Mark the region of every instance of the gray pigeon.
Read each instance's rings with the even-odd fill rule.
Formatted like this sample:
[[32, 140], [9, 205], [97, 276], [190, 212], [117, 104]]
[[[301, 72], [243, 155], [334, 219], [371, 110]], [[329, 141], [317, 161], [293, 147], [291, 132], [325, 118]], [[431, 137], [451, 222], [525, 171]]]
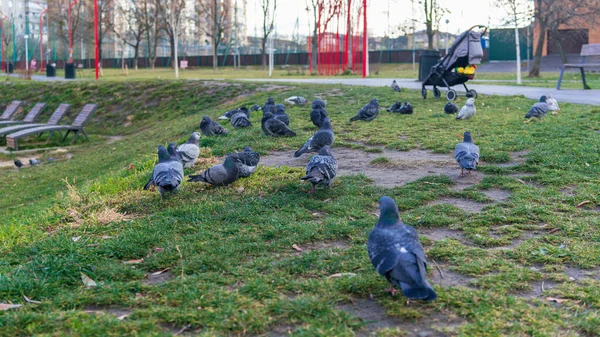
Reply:
[[323, 108], [327, 105], [327, 101], [321, 100], [322, 99], [317, 99], [312, 102], [312, 109]]
[[268, 111], [263, 111], [263, 116], [261, 121], [261, 125], [262, 129], [267, 136], [275, 136], [273, 137], [282, 136], [296, 136], [296, 133], [289, 129], [286, 124], [282, 121], [274, 117], [272, 113]]
[[252, 125], [249, 119], [247, 114], [241, 111], [232, 116], [230, 120], [231, 125], [235, 128], [240, 128], [249, 127]]
[[393, 80], [393, 81], [391, 85], [391, 89], [392, 87], [393, 91], [397, 92], [401, 92], [401, 88], [398, 85], [396, 81], [397, 80]]
[[454, 104], [450, 101], [448, 101], [448, 102], [444, 107], [444, 112], [447, 114], [454, 114], [458, 112], [459, 111], [458, 106]]
[[248, 177], [254, 173], [260, 160], [260, 156], [257, 152], [253, 152], [249, 146], [246, 146], [243, 152], [236, 153], [233, 157], [235, 161], [238, 168], [239, 173], [239, 177], [242, 178]]
[[411, 103], [406, 101], [405, 101], [402, 107], [399, 108], [398, 113], [403, 114], [412, 114], [413, 112], [413, 107]]
[[389, 292], [394, 296], [396, 292], [395, 286], [401, 288], [403, 294], [409, 299], [431, 301], [437, 299], [437, 294], [428, 282], [426, 274], [427, 266], [426, 258], [416, 230], [412, 227], [404, 224], [400, 219], [398, 207], [392, 198], [385, 196], [379, 199], [380, 216], [375, 228], [368, 234], [367, 249], [371, 263], [379, 274], [385, 277], [391, 285]]
[[179, 189], [180, 183], [182, 182], [184, 174], [182, 162], [176, 157], [169, 154], [167, 149], [162, 145], [158, 147], [158, 162], [155, 166], [151, 177], [147, 184], [144, 186], [144, 190], [148, 190], [151, 185], [156, 185], [162, 197], [168, 192], [173, 192]]
[[274, 117], [282, 121], [288, 126], [289, 126], [290, 121], [289, 117], [286, 113], [286, 109], [284, 105], [280, 104], [277, 104], [271, 107], [272, 114], [273, 112]]
[[220, 120], [225, 120], [230, 119], [233, 115], [238, 113], [241, 112], [245, 113], [248, 118], [250, 117], [250, 113], [248, 109], [244, 106], [242, 106], [242, 107], [228, 111], [218, 118]]
[[200, 137], [200, 133], [194, 132], [190, 137], [188, 141], [177, 148], [177, 151], [182, 162], [184, 168], [189, 168], [193, 167], [200, 153], [199, 143]]
[[232, 183], [238, 179], [239, 173], [238, 167], [235, 162], [236, 154], [232, 154], [227, 156], [223, 164], [219, 164], [209, 168], [199, 175], [190, 175], [188, 182], [203, 182], [211, 184], [217, 186], [226, 186]]
[[319, 152], [324, 146], [331, 146], [334, 141], [334, 133], [331, 126], [330, 121], [328, 117], [326, 117], [323, 122], [322, 127], [309, 138], [306, 142], [299, 150], [294, 153], [294, 157], [298, 157], [305, 153], [315, 152]]
[[288, 98], [283, 101], [285, 102], [292, 105], [304, 105], [307, 103], [307, 99], [303, 97], [299, 96], [292, 96]]
[[312, 110], [310, 114], [311, 121], [312, 121], [314, 125], [320, 128], [323, 124], [324, 119], [328, 116], [326, 109], [321, 107], [317, 107]]
[[270, 109], [272, 109], [271, 107], [275, 106], [275, 102], [273, 97], [269, 97], [266, 102], [264, 106], [262, 107], [262, 111], [273, 111]]
[[398, 113], [401, 107], [402, 107], [402, 103], [400, 102], [395, 102], [391, 107], [386, 110], [389, 112]]
[[479, 147], [474, 144], [471, 135], [469, 131], [464, 132], [464, 138], [463, 142], [456, 145], [454, 153], [454, 156], [461, 169], [461, 177], [465, 175], [464, 172], [465, 168], [470, 174], [471, 170], [476, 170], [477, 165], [479, 161], [480, 153]]
[[319, 151], [319, 155], [312, 156], [306, 168], [306, 176], [302, 177], [301, 180], [309, 181], [312, 185], [311, 193], [315, 193], [315, 185], [326, 185], [330, 188], [333, 180], [337, 173], [337, 162], [330, 151], [330, 146], [325, 146]]
[[258, 111], [262, 110], [262, 107], [260, 105], [256, 104], [252, 105], [254, 106], [251, 106], [250, 110], [253, 111]]
[[207, 116], [204, 116], [200, 124], [200, 129], [202, 133], [206, 136], [221, 135], [229, 133], [226, 129], [221, 126], [218, 122], [211, 120], [211, 118]]
[[466, 120], [471, 118], [475, 115], [476, 111], [475, 102], [474, 98], [469, 98], [461, 109], [455, 119], [459, 119]]
[[525, 116], [525, 118], [533, 118], [531, 117], [541, 118], [545, 116], [550, 110], [550, 106], [547, 102], [547, 97], [545, 96], [541, 96], [540, 101], [534, 104]]
[[37, 159], [29, 159], [29, 162], [31, 166], [33, 166], [37, 165], [41, 163], [41, 160]]
[[15, 159], [14, 161], [14, 165], [18, 168], [19, 168], [23, 167], [23, 163], [18, 159]]
[[52, 157], [51, 157], [46, 160], [49, 162], [55, 162], [58, 160], [56, 158]]
[[358, 111], [357, 115], [351, 118], [350, 122], [358, 120], [371, 121], [376, 118], [379, 114], [379, 104], [376, 98], [373, 98], [368, 104], [364, 106]]

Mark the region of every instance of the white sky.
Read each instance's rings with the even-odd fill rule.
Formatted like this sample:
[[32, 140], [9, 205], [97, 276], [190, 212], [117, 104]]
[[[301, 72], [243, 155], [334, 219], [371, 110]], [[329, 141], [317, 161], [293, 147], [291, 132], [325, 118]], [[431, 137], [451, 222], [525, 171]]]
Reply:
[[[490, 25], [497, 28], [505, 15], [504, 10], [496, 8], [493, 0], [440, 0], [442, 6], [450, 9], [451, 13], [444, 16], [439, 30], [454, 33], [459, 33], [477, 24]], [[371, 35], [384, 36], [388, 28], [388, 7], [390, 12], [389, 19], [389, 24], [396, 36], [404, 34], [395, 28], [412, 18], [412, 11], [411, 0], [367, 0], [368, 6], [368, 27]], [[293, 33], [297, 17], [299, 20], [300, 36], [306, 36], [309, 30], [306, 8], [306, 0], [278, 0], [276, 27], [279, 35], [285, 35], [289, 36]], [[248, 35], [254, 35], [254, 25], [261, 25], [260, 14], [260, 5], [259, 0], [247, 0], [248, 28]], [[414, 0], [415, 11], [420, 18], [422, 10], [418, 4], [419, 0]], [[450, 22], [447, 29], [445, 22], [447, 18]], [[353, 0], [353, 2], [362, 2], [362, 0]], [[417, 26], [417, 30], [424, 28]], [[258, 30], [260, 35], [260, 26]]]

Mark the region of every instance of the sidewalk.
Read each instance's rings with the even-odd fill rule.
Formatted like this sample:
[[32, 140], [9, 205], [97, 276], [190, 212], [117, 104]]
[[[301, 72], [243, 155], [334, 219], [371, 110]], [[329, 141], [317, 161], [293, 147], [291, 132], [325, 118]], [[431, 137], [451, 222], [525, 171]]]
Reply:
[[[467, 83], [468, 87], [475, 90], [480, 94], [489, 95], [498, 95], [505, 96], [522, 95], [528, 98], [538, 100], [543, 95], [550, 95], [560, 103], [564, 102], [580, 104], [600, 105], [600, 90], [565, 89], [561, 90], [557, 90], [554, 88], [546, 88], [517, 86], [472, 84]], [[372, 79], [365, 79], [239, 79], [244, 81], [263, 82], [292, 83], [317, 84], [336, 84], [362, 86], [389, 86], [394, 79], [390, 78]], [[401, 88], [405, 88], [417, 90], [421, 90], [421, 83], [413, 79], [395, 79]], [[433, 99], [432, 87], [428, 85], [428, 99]], [[456, 86], [452, 88], [461, 93], [465, 92], [463, 86]], [[444, 87], [439, 89], [443, 92], [447, 91]]]

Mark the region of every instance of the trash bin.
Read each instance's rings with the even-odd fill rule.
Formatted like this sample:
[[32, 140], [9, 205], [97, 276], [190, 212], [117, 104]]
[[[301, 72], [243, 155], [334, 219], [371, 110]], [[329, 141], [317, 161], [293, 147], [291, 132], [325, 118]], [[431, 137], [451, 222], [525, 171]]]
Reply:
[[431, 69], [440, 59], [441, 55], [439, 51], [430, 50], [420, 51], [419, 64], [419, 69], [418, 80], [423, 82], [430, 73]]
[[56, 69], [55, 65], [51, 64], [47, 64], [46, 67], [46, 76], [49, 77], [55, 77], [56, 75]]
[[73, 63], [66, 63], [65, 66], [65, 78], [68, 79], [75, 79], [76, 77], [76, 71], [75, 64]]
[[6, 69], [7, 73], [11, 74], [12, 73], [14, 72], [14, 64], [12, 63], [8, 63]]

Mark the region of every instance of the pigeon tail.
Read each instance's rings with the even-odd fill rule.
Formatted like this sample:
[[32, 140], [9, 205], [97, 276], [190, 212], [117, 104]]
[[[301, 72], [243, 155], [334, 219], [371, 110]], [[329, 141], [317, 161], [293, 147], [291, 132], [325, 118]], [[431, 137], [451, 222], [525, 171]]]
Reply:
[[143, 188], [143, 190], [147, 190], [151, 187], [150, 186], [154, 184], [154, 182], [152, 178], [149, 179], [149, 180]]
[[351, 118], [350, 121], [350, 122], [359, 120], [361, 118], [359, 116], [355, 116]]
[[305, 153], [306, 147], [307, 146], [303, 146], [302, 148], [298, 150], [294, 153], [294, 157], [299, 157], [303, 154]]
[[284, 133], [285, 136], [296, 136], [296, 133], [293, 131], [288, 129], [288, 131], [287, 129]]
[[188, 178], [189, 178], [188, 182], [204, 182], [208, 183], [208, 182], [204, 173], [203, 173], [199, 175], [189, 175]]
[[405, 283], [401, 283], [402, 292], [404, 296], [410, 299], [415, 299], [428, 301], [432, 301], [437, 299], [437, 295], [434, 291], [429, 284], [425, 284], [424, 287], [411, 287]]

